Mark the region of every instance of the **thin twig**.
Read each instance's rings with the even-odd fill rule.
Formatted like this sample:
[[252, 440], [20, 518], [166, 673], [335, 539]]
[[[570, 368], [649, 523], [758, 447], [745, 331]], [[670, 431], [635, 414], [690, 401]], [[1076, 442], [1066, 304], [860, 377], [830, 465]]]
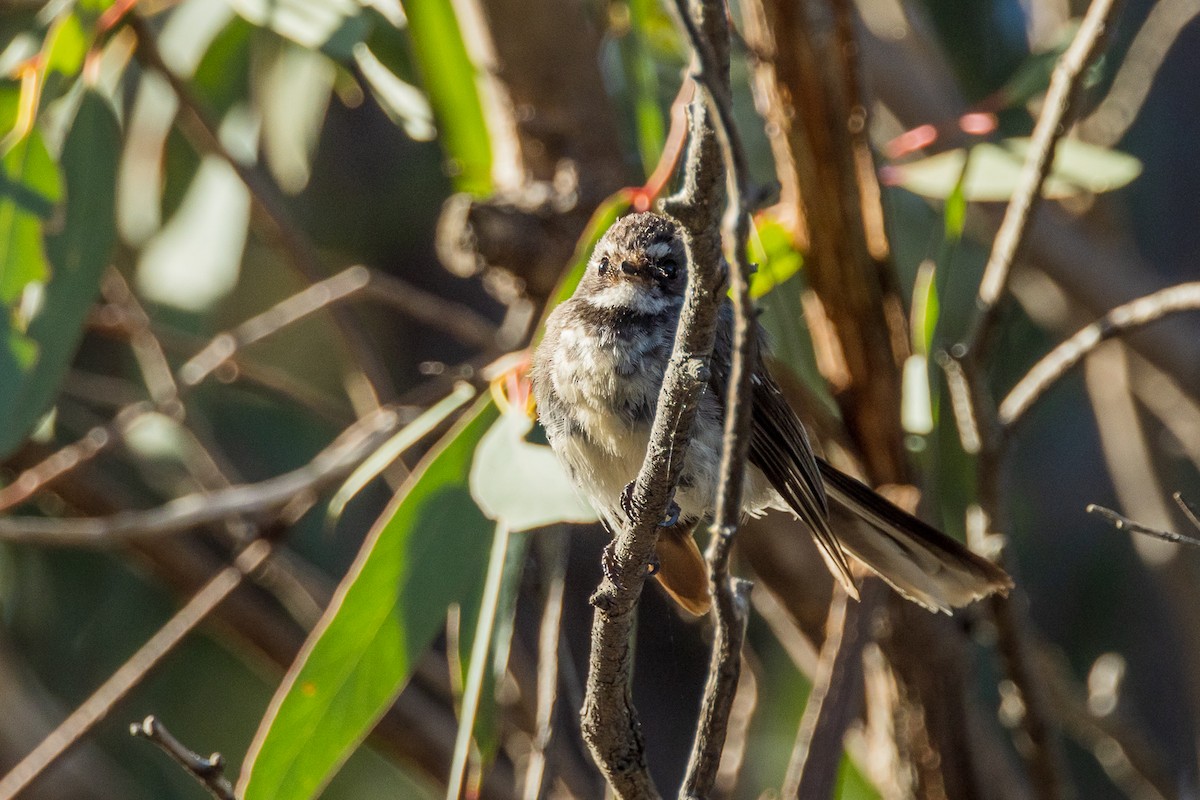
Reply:
[[1007, 429], [1018, 423], [1043, 394], [1103, 341], [1124, 334], [1174, 313], [1200, 310], [1200, 282], [1190, 282], [1169, 287], [1121, 305], [1108, 312], [1104, 317], [1086, 326], [1057, 346], [1030, 369], [1004, 399], [999, 408], [999, 422], [1002, 428]]
[[1007, 285], [1009, 273], [1022, 244], [1043, 185], [1052, 165], [1056, 144], [1065, 131], [1064, 123], [1078, 93], [1083, 72], [1099, 52], [1118, 3], [1114, 0], [1093, 0], [1071, 44], [1056, 64], [1039, 118], [1032, 133], [1027, 157], [995, 238], [977, 295], [978, 314], [966, 344], [967, 351], [980, 351], [987, 346], [989, 334], [995, 322], [999, 301]]
[[682, 471], [699, 397], [710, 376], [708, 362], [715, 337], [717, 310], [723, 296], [724, 275], [721, 269], [719, 223], [723, 199], [723, 173], [715, 134], [703, 105], [690, 106], [691, 125], [684, 188], [669, 206], [682, 223], [689, 259], [687, 288], [671, 358], [665, 371], [645, 460], [636, 479], [632, 497], [636, 513], [609, 545], [606, 575], [592, 599], [594, 608], [588, 678], [581, 718], [582, 733], [593, 755], [618, 798], [656, 798], [660, 796], [649, 773], [640, 726], [631, 696], [632, 658], [631, 637], [636, 608], [671, 492]]
[[553, 723], [558, 690], [560, 653], [558, 646], [562, 629], [562, 617], [567, 551], [567, 531], [554, 528], [537, 536], [534, 543], [538, 551], [542, 578], [544, 599], [538, 639], [537, 696], [535, 733], [524, 779], [524, 800], [541, 800], [546, 782], [546, 757], [554, 732]]
[[158, 746], [190, 774], [218, 800], [236, 800], [232, 785], [224, 774], [225, 761], [220, 753], [214, 753], [206, 758], [199, 755], [185, 746], [155, 717], [151, 715], [146, 717], [142, 722], [130, 724], [130, 735], [137, 737], [144, 738]]
[[468, 306], [423, 290], [395, 276], [376, 270], [371, 270], [369, 283], [366, 290], [368, 295], [398, 310], [415, 321], [446, 333], [463, 343], [487, 350], [497, 350], [501, 345], [497, 342], [498, 327]]
[[[750, 266], [746, 256], [749, 231], [749, 210], [746, 203], [749, 179], [745, 156], [732, 115], [728, 60], [729, 30], [723, 3], [700, 0], [675, 0], [675, 14], [695, 54], [694, 77], [712, 111], [727, 173], [729, 235], [734, 264], [730, 276], [734, 315], [727, 392], [724, 401], [726, 411], [714, 519], [707, 555], [714, 603], [715, 628], [708, 675], [701, 708], [701, 715], [681, 792], [681, 797], [707, 797], [713, 791], [720, 765], [730, 715], [740, 676], [742, 645], [749, 616], [749, 582], [729, 576], [729, 555], [741, 515], [743, 478], [749, 447], [752, 404], [750, 400], [751, 381], [757, 358], [756, 324], [749, 289]], [[710, 253], [693, 253], [694, 257], [721, 260], [721, 250]]]
[[[347, 298], [362, 290], [369, 282], [369, 273], [364, 267], [352, 267], [279, 302], [266, 311], [246, 321], [232, 331], [218, 334], [198, 353], [181, 366], [175, 375], [179, 399], [232, 359], [242, 347], [260, 340], [317, 311]], [[123, 407], [108, 424], [93, 428], [79, 440], [60, 449], [46, 459], [21, 473], [13, 483], [0, 489], [0, 512], [26, 501], [54, 481], [92, 459], [118, 442], [133, 421], [145, 413], [156, 410], [153, 403], [141, 402]]]
[[[845, 731], [858, 711], [862, 681], [862, 635], [864, 631], [860, 621], [864, 603], [851, 603], [845, 591], [836, 584], [826, 625], [826, 636], [810, 694], [806, 703], [785, 777], [782, 798], [832, 797], [840, 765]], [[878, 582], [868, 582], [863, 589], [877, 595], [882, 588]]]
[[133, 688], [206, 617], [241, 584], [244, 577], [259, 568], [271, 554], [271, 546], [266, 540], [256, 540], [238, 555], [233, 565], [224, 568], [209, 580], [185, 605], [28, 755], [0, 780], [0, 800], [13, 800], [47, 768], [109, 714], [118, 702]]
[[[231, 167], [249, 191], [252, 209], [262, 231], [286, 254], [289, 265], [314, 285], [325, 278], [326, 272], [314, 247], [303, 231], [293, 224], [284, 210], [276, 189], [259, 168], [247, 164], [233, 155], [221, 142], [215, 125], [192, 90], [164, 61], [151, 28], [137, 13], [131, 13], [124, 19], [137, 38], [135, 55], [144, 66], [160, 74], [170, 86], [180, 104], [178, 123], [198, 151], [219, 157]], [[377, 403], [395, 401], [394, 392], [388, 371], [380, 355], [372, 347], [359, 319], [341, 309], [331, 307], [331, 317], [347, 347], [370, 382]]]
[[[1154, 528], [1139, 523], [1112, 510], [1096, 504], [1089, 504], [1086, 508], [1087, 513], [1095, 514], [1104, 518], [1118, 530], [1127, 531], [1149, 536], [1172, 543], [1200, 547], [1200, 539], [1192, 536], [1171, 531]], [[1181, 496], [1177, 493], [1173, 496], [1182, 504]]]
[[382, 408], [348, 428], [308, 463], [298, 469], [262, 481], [179, 497], [153, 509], [123, 511], [104, 517], [65, 519], [38, 517], [0, 517], [0, 541], [47, 546], [113, 546], [131, 541], [157, 538], [240, 517], [260, 515], [284, 507], [301, 495], [311, 495], [341, 480], [379, 447], [399, 427], [399, 416], [390, 409]]

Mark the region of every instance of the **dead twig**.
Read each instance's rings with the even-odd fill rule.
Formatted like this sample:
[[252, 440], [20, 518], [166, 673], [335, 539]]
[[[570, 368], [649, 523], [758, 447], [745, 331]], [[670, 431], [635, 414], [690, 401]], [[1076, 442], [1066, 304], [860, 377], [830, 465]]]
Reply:
[[346, 476], [385, 441], [400, 424], [399, 416], [390, 409], [382, 408], [349, 427], [307, 464], [295, 470], [257, 483], [240, 485], [179, 497], [153, 509], [123, 511], [104, 517], [61, 519], [38, 517], [0, 517], [0, 540], [25, 544], [80, 547], [114, 546], [134, 540], [142, 540], [171, 535], [206, 525], [247, 516], [252, 517], [283, 508], [300, 496], [312, 495]]
[[268, 541], [260, 539], [253, 542], [238, 555], [233, 565], [225, 567], [215, 575], [166, 623], [29, 754], [0, 779], [0, 800], [14, 800], [51, 764], [58, 759], [98, 723], [169, 653], [203, 620], [242, 583], [245, 576], [259, 569], [270, 556], [272, 549]]
[[130, 724], [130, 735], [137, 737], [144, 738], [158, 746], [190, 774], [218, 800], [236, 800], [232, 785], [224, 774], [225, 761], [220, 753], [214, 753], [206, 758], [194, 752], [181, 743], [157, 718], [152, 715], [146, 717], [142, 722]]
[[[369, 271], [357, 265], [317, 283], [283, 300], [229, 332], [219, 334], [175, 372], [177, 401], [233, 358], [241, 348], [260, 340], [305, 317], [360, 292], [369, 282]], [[153, 403], [141, 402], [122, 407], [108, 424], [95, 427], [77, 441], [60, 449], [44, 460], [22, 472], [14, 482], [0, 489], [0, 511], [19, 505], [67, 473], [96, 457], [120, 440], [131, 423], [143, 414], [157, 409]]]
[[[1137, 522], [1112, 510], [1096, 504], [1089, 504], [1086, 508], [1087, 513], [1095, 514], [1104, 518], [1118, 530], [1127, 531], [1149, 536], [1172, 543], [1200, 547], [1200, 538], [1190, 535], [1150, 527]], [[1192, 524], [1200, 531], [1200, 526], [1194, 512], [1183, 498], [1180, 493], [1176, 492], [1172, 496]]]
[[995, 322], [999, 302], [1007, 286], [1009, 273], [1024, 240], [1045, 180], [1052, 166], [1056, 144], [1065, 131], [1064, 123], [1078, 94], [1083, 71], [1099, 53], [1118, 4], [1115, 0], [1093, 0], [1071, 44], [1056, 64], [1039, 118], [1032, 133], [1028, 155], [994, 241], [979, 288], [977, 298], [978, 313], [965, 345], [967, 351], [980, 351], [988, 346], [988, 338]]
[[1044, 393], [1101, 343], [1108, 339], [1122, 335], [1174, 313], [1200, 310], [1200, 281], [1175, 285], [1123, 304], [1111, 310], [1100, 319], [1086, 326], [1061, 343], [1034, 365], [1009, 392], [1000, 405], [998, 414], [1000, 427], [1006, 430], [1017, 424]]

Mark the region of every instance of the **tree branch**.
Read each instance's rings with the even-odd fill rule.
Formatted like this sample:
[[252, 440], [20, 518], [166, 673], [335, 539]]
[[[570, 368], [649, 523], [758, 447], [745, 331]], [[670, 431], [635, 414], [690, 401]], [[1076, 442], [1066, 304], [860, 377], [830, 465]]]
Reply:
[[1174, 313], [1200, 310], [1200, 282], [1191, 282], [1169, 287], [1121, 305], [1113, 309], [1100, 319], [1086, 326], [1061, 343], [1034, 365], [1009, 392], [999, 407], [999, 423], [1004, 430], [1010, 429], [1020, 421], [1043, 394], [1103, 341], [1122, 335]]
[[153, 509], [123, 511], [104, 517], [65, 519], [38, 517], [0, 517], [0, 541], [47, 546], [113, 546], [130, 541], [161, 537], [242, 516], [255, 516], [284, 507], [300, 496], [313, 494], [343, 478], [376, 450], [399, 427], [400, 419], [394, 411], [382, 407], [351, 426], [307, 464], [297, 469], [254, 484], [236, 485], [210, 492], [182, 496]]
[[75, 744], [98, 723], [103, 720], [122, 699], [218, 605], [238, 587], [246, 575], [258, 569], [271, 555], [271, 544], [261, 539], [253, 542], [237, 556], [233, 565], [225, 567], [215, 575], [141, 647], [30, 753], [0, 779], [0, 800], [13, 800], [49, 766]]
[[979, 288], [977, 298], [978, 313], [966, 343], [968, 352], [984, 349], [995, 321], [999, 301], [1006, 287], [1010, 270], [1023, 242], [1044, 182], [1052, 166], [1056, 144], [1065, 131], [1064, 123], [1078, 93], [1083, 71], [1096, 57], [1104, 41], [1104, 34], [1111, 22], [1118, 4], [1115, 0], [1093, 0], [1071, 44], [1056, 64], [1040, 115], [1031, 136], [1028, 155], [994, 241]]
[[137, 737], [144, 738], [158, 746], [179, 764], [213, 795], [218, 800], [236, 800], [233, 788], [224, 774], [225, 763], [223, 757], [217, 752], [206, 758], [199, 755], [185, 746], [152, 714], [139, 723], [133, 723], [130, 727], [130, 735]]

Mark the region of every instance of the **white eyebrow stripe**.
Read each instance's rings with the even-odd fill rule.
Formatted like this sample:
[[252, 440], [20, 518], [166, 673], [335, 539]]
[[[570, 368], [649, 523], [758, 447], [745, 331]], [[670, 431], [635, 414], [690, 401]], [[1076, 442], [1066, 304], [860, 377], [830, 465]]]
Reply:
[[646, 252], [651, 258], [656, 259], [670, 255], [673, 249], [671, 242], [656, 242], [647, 247]]

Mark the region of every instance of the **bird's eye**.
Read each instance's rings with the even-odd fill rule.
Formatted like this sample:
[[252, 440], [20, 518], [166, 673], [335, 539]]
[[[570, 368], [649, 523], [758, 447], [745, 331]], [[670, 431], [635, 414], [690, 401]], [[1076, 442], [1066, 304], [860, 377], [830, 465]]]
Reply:
[[607, 256], [600, 258], [598, 265], [598, 270], [599, 274], [603, 276], [607, 274], [609, 270], [610, 264], [609, 260]]
[[660, 267], [663, 276], [668, 280], [674, 280], [677, 275], [677, 262], [673, 259], [667, 259], [661, 262]]

